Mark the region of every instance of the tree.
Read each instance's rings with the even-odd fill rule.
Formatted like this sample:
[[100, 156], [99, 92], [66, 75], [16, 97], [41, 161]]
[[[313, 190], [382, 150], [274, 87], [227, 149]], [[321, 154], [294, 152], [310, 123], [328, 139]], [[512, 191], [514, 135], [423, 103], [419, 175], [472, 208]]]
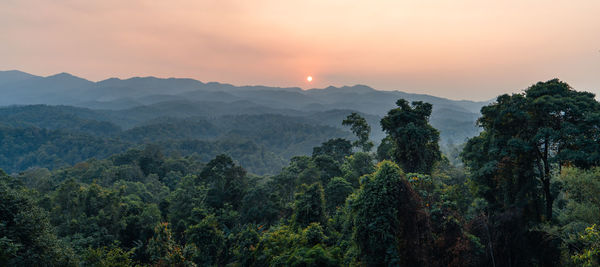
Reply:
[[600, 254], [600, 232], [595, 223], [593, 225], [585, 229], [585, 233], [580, 236], [580, 238], [585, 244], [583, 251], [572, 256], [572, 259], [574, 263], [580, 266], [588, 267], [597, 266], [599, 265], [598, 258]]
[[524, 94], [503, 95], [498, 97], [495, 103], [482, 108], [482, 117], [477, 121], [484, 130], [480, 135], [469, 140], [463, 152], [463, 157], [468, 167], [474, 171], [476, 181], [483, 186], [483, 194], [492, 205], [502, 205], [506, 208], [525, 203], [539, 195], [543, 196], [546, 221], [553, 217], [553, 201], [555, 197], [551, 189], [551, 179], [553, 170], [564, 165], [571, 165], [587, 168], [598, 165], [600, 161], [600, 134], [597, 129], [600, 124], [600, 105], [591, 93], [574, 91], [568, 84], [556, 79], [545, 82], [540, 82], [528, 88]]
[[412, 107], [405, 99], [399, 99], [396, 103], [398, 107], [389, 111], [387, 115], [381, 120], [382, 129], [390, 136], [394, 144], [394, 159], [404, 171], [430, 174], [435, 162], [441, 158], [441, 154], [438, 143], [439, 139], [439, 132], [428, 123], [432, 110], [431, 104], [418, 101], [412, 102]]
[[162, 164], [164, 164], [164, 157], [160, 149], [157, 145], [147, 145], [143, 151], [142, 151], [140, 156], [138, 160], [139, 160], [139, 166], [142, 171], [146, 176], [152, 173], [159, 175], [161, 177], [165, 176], [161, 168]]
[[354, 231], [353, 238], [358, 247], [360, 261], [368, 266], [427, 266], [430, 261], [429, 249], [432, 244], [431, 233], [428, 214], [424, 209], [420, 198], [410, 185], [401, 169], [395, 164], [389, 161], [384, 161], [379, 164], [377, 171], [368, 177], [354, 197], [349, 201], [354, 219]]
[[[592, 256], [593, 254], [586, 252], [582, 253], [582, 246], [586, 249], [591, 248], [587, 237], [584, 239], [578, 238], [583, 234], [588, 235], [592, 229], [597, 235], [598, 231], [597, 227], [587, 230], [588, 227], [592, 226], [600, 221], [600, 190], [600, 168], [596, 167], [588, 170], [571, 167], [567, 167], [562, 169], [558, 180], [561, 185], [561, 192], [556, 200], [558, 209], [556, 219], [557, 219], [561, 237], [565, 248], [569, 248], [569, 254], [577, 253], [581, 256]], [[597, 242], [596, 249], [600, 247], [600, 242]], [[599, 252], [600, 250], [596, 250], [595, 253]], [[600, 239], [595, 240], [600, 241]]]
[[207, 189], [202, 185], [198, 185], [194, 182], [198, 180], [195, 176], [185, 176], [180, 181], [175, 191], [171, 192], [169, 199], [170, 204], [169, 206], [168, 219], [171, 224], [176, 240], [183, 240], [183, 234], [187, 227], [193, 223], [191, 219], [192, 215], [192, 209], [197, 208], [204, 207], [207, 193]]
[[94, 249], [95, 248], [89, 248], [83, 253], [82, 257], [82, 261], [80, 262], [80, 266], [86, 266], [103, 267], [107, 266], [114, 267], [126, 267], [135, 266], [134, 261], [131, 259], [135, 250], [134, 249], [127, 251], [124, 250], [115, 244], [110, 247], [106, 246]]
[[331, 156], [325, 155], [318, 155], [312, 159], [316, 167], [319, 171], [320, 176], [320, 180], [322, 184], [327, 184], [331, 178], [342, 175], [342, 171], [340, 169], [339, 163], [334, 160]]
[[336, 210], [336, 208], [344, 205], [347, 197], [353, 192], [353, 188], [352, 184], [347, 181], [343, 178], [339, 177], [335, 177], [330, 180], [325, 189], [325, 193], [327, 206], [328, 211], [332, 212]]
[[554, 201], [559, 191], [551, 182], [553, 174], [563, 166], [570, 165], [587, 168], [598, 164], [599, 135], [598, 131], [600, 106], [591, 93], [577, 92], [564, 82], [555, 79], [545, 82], [540, 82], [531, 86], [523, 94], [502, 95], [497, 98], [496, 102], [482, 108], [482, 116], [477, 123], [484, 129], [480, 135], [469, 140], [462, 153], [463, 160], [470, 170], [477, 193], [487, 201], [487, 210], [490, 232], [496, 263], [503, 265], [513, 265], [522, 262], [535, 262], [541, 265], [554, 264], [558, 261], [558, 246], [555, 235], [533, 228], [543, 222], [552, 222]]
[[[36, 206], [28, 195], [27, 196], [22, 188], [10, 188], [3, 179], [0, 182], [0, 265], [13, 266], [35, 266], [39, 265], [56, 266], [75, 266], [75, 259], [71, 249], [63, 245], [54, 233], [54, 230], [48, 219], [47, 212]], [[0, 170], [0, 179], [4, 173]]]
[[210, 206], [216, 208], [222, 208], [224, 204], [229, 203], [236, 211], [241, 205], [241, 200], [243, 199], [246, 189], [248, 181], [247, 182], [246, 172], [242, 167], [236, 166], [232, 159], [225, 155], [218, 155], [215, 159], [211, 160], [202, 171], [198, 177], [208, 185], [208, 189], [206, 203]]
[[253, 223], [270, 225], [276, 221], [279, 215], [280, 209], [278, 196], [273, 192], [271, 188], [265, 185], [260, 185], [253, 188], [249, 189], [242, 202], [241, 211], [242, 218], [245, 223]]
[[319, 147], [314, 147], [313, 150], [312, 156], [315, 157], [319, 155], [329, 155], [340, 164], [344, 161], [345, 157], [352, 154], [352, 144], [348, 140], [341, 138], [337, 138], [335, 139], [331, 139], [325, 142]]
[[371, 128], [365, 119], [357, 113], [354, 112], [349, 115], [343, 120], [342, 125], [351, 127], [351, 131], [357, 136], [358, 140], [354, 141], [352, 145], [358, 148], [361, 148], [363, 152], [369, 152], [372, 148], [374, 146], [373, 142], [369, 141], [369, 137]]
[[325, 201], [324, 197], [323, 186], [319, 183], [313, 183], [315, 184], [307, 185], [303, 184], [295, 197], [294, 208], [294, 213], [292, 217], [294, 224], [303, 228], [314, 222], [319, 223], [322, 225], [326, 225]]
[[562, 186], [563, 193], [559, 196], [560, 203], [559, 208], [559, 213], [558, 220], [566, 232], [570, 234], [577, 232], [583, 232], [584, 228], [595, 223], [600, 221], [600, 197], [600, 168], [597, 167], [587, 170], [571, 167], [563, 168], [558, 179]]
[[394, 142], [390, 137], [390, 135], [387, 135], [386, 137], [382, 139], [380, 144], [377, 148], [376, 155], [377, 160], [380, 161], [389, 160], [393, 160], [394, 156]]
[[198, 223], [191, 226], [186, 230], [186, 238], [187, 242], [184, 254], [190, 259], [201, 266], [224, 265], [220, 262], [225, 252], [225, 237], [223, 231], [219, 230], [217, 219], [211, 214], [201, 219]]
[[246, 228], [237, 233], [234, 238], [236, 242], [233, 248], [233, 257], [235, 262], [239, 264], [239, 266], [254, 266], [256, 252], [256, 248], [260, 241], [261, 235], [255, 230], [257, 230], [255, 225], [247, 225]]
[[357, 152], [350, 156], [349, 156], [342, 166], [343, 177], [355, 187], [358, 188], [359, 186], [359, 181], [360, 177], [366, 174], [369, 174], [375, 171], [375, 168], [371, 154], [363, 152]]
[[153, 236], [150, 240], [148, 244], [147, 250], [150, 257], [151, 262], [153, 262], [155, 266], [184, 266], [184, 261], [181, 248], [175, 241], [172, 237], [171, 231], [169, 228], [168, 223], [160, 223], [155, 227]]
[[279, 266], [302, 267], [329, 267], [340, 266], [340, 265], [337, 259], [336, 260], [330, 251], [329, 251], [320, 244], [318, 244], [312, 247], [301, 247], [297, 248], [289, 255], [283, 255], [275, 258], [271, 266]]

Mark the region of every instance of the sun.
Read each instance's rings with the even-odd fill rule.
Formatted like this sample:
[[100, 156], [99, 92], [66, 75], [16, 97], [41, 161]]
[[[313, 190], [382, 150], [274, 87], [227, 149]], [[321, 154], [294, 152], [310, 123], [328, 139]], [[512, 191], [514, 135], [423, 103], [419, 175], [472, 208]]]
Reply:
[[312, 82], [313, 78], [312, 76], [307, 76], [306, 80], [309, 82]]

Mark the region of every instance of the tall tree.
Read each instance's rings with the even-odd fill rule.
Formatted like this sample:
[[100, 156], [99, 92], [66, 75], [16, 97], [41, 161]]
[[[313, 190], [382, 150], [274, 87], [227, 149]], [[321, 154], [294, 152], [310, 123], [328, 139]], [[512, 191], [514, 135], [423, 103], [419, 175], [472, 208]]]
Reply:
[[[568, 84], [556, 79], [545, 82], [540, 82], [528, 88], [524, 94], [504, 95], [498, 97], [495, 103], [482, 108], [482, 117], [477, 121], [484, 130], [479, 136], [468, 141], [463, 153], [463, 157], [467, 164], [474, 172], [476, 181], [485, 185], [487, 200], [493, 204], [501, 204], [506, 207], [519, 203], [529, 203], [522, 197], [543, 196], [545, 209], [545, 216], [548, 220], [552, 218], [553, 195], [550, 182], [553, 170], [564, 165], [572, 165], [586, 168], [600, 164], [600, 133], [597, 129], [600, 125], [600, 105], [591, 93], [574, 91]], [[539, 193], [538, 188], [543, 189]]]
[[398, 107], [389, 111], [387, 115], [381, 120], [382, 129], [390, 136], [394, 144], [394, 159], [405, 172], [417, 172], [426, 174], [430, 174], [435, 162], [441, 158], [441, 154], [438, 143], [439, 139], [439, 132], [428, 123], [432, 110], [431, 104], [418, 101], [412, 102], [412, 107], [405, 99], [399, 99], [396, 103]]
[[325, 202], [324, 195], [324, 191], [322, 185], [319, 183], [315, 183], [311, 185], [303, 184], [295, 197], [294, 208], [294, 212], [292, 219], [296, 225], [303, 228], [314, 222], [322, 225], [326, 224]]
[[372, 148], [374, 146], [373, 142], [369, 141], [369, 135], [371, 130], [370, 126], [365, 119], [365, 118], [354, 112], [349, 115], [342, 121], [342, 125], [351, 127], [351, 130], [357, 137], [359, 139], [353, 142], [353, 146], [361, 148], [363, 152], [369, 152]]
[[379, 164], [378, 169], [365, 180], [360, 189], [350, 200], [355, 227], [353, 236], [359, 250], [360, 261], [367, 266], [428, 266], [430, 262], [430, 255], [429, 250], [432, 244], [430, 222], [428, 214], [423, 207], [421, 199], [413, 189], [400, 168], [395, 164], [389, 161], [384, 161]]
[[530, 87], [523, 94], [503, 95], [498, 97], [496, 102], [482, 108], [482, 117], [477, 121], [484, 131], [480, 135], [469, 140], [464, 148], [462, 156], [466, 165], [471, 171], [472, 179], [481, 196], [487, 200], [491, 237], [496, 263], [503, 265], [537, 264], [542, 265], [554, 264], [557, 260], [557, 247], [552, 236], [531, 227], [543, 221], [550, 221], [553, 216], [553, 205], [557, 190], [552, 189], [551, 179], [554, 172], [565, 165], [572, 165], [586, 167], [597, 165], [599, 161], [598, 152], [600, 137], [598, 130], [600, 105], [591, 93], [574, 91], [567, 83], [555, 79], [545, 82], [540, 82]]

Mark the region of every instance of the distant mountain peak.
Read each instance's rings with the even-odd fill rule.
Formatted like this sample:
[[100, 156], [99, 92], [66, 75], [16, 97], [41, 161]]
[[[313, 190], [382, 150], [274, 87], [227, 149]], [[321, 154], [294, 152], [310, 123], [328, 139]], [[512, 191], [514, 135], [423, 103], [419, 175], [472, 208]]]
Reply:
[[127, 80], [125, 81], [130, 80], [134, 80], [132, 81], [139, 80], [161, 80], [161, 79], [154, 76], [134, 76], [136, 77], [132, 77], [124, 80]]
[[345, 88], [351, 88], [352, 90], [363, 91], [369, 92], [374, 91], [375, 91], [375, 89], [369, 86], [360, 84], [356, 84], [356, 85], [350, 87], [346, 86], [342, 87]]
[[331, 85], [325, 88], [321, 89], [311, 89], [308, 91], [313, 90], [318, 90], [329, 91], [342, 92], [363, 93], [371, 92], [376, 90], [371, 87], [365, 85], [357, 84], [358, 85], [348, 86], [343, 86], [339, 87], [331, 86]]
[[[62, 72], [60, 73], [48, 76], [45, 78], [50, 78], [57, 77], [55, 78], [70, 77], [68, 78], [72, 77], [78, 78], [80, 77], [77, 77], [69, 73], [65, 72]], [[80, 79], [82, 79], [81, 77]]]
[[121, 81], [123, 80], [117, 77], [112, 77], [104, 80], [102, 80], [97, 83], [108, 82], [114, 82]]
[[48, 81], [62, 82], [67, 81], [71, 82], [75, 82], [81, 85], [86, 84], [90, 85], [94, 83], [88, 80], [71, 74], [69, 73], [63, 72], [57, 74], [45, 77], [45, 79], [50, 80]]
[[7, 70], [1, 71], [0, 69], [0, 73], [13, 74], [17, 74], [31, 76], [36, 76], [22, 71], [16, 70]]
[[39, 77], [28, 73], [17, 70], [7, 70], [5, 71], [0, 71], [0, 84], [4, 84], [22, 81], [25, 80], [32, 78]]

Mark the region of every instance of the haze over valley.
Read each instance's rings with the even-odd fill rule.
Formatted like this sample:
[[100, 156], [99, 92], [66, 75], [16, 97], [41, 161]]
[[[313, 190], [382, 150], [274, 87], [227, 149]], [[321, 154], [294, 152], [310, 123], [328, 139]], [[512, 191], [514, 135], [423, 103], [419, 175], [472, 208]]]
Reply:
[[[15, 164], [6, 159], [0, 167], [10, 172], [23, 170], [33, 167], [58, 167], [76, 163], [89, 157], [102, 158], [131, 147], [147, 143], [161, 143], [168, 148], [173, 143], [193, 140], [215, 146], [225, 139], [243, 143], [230, 146], [252, 145], [267, 152], [270, 158], [265, 164], [253, 167], [247, 163], [248, 156], [241, 153], [231, 156], [250, 170], [259, 174], [277, 172], [293, 155], [309, 155], [314, 147], [332, 137], [351, 137], [348, 127], [341, 126], [341, 121], [352, 112], [357, 112], [364, 116], [373, 128], [371, 138], [378, 144], [384, 136], [378, 121], [395, 105], [395, 101], [400, 98], [412, 101], [423, 101], [434, 104], [430, 123], [440, 131], [442, 146], [464, 143], [466, 139], [477, 134], [479, 130], [475, 123], [479, 115], [479, 109], [487, 102], [458, 101], [422, 94], [411, 94], [400, 91], [379, 91], [364, 85], [359, 85], [305, 90], [295, 87], [285, 88], [261, 86], [236, 86], [214, 82], [206, 83], [192, 79], [176, 78], [135, 77], [127, 79], [115, 78], [94, 82], [65, 73], [42, 77], [19, 71], [1, 71], [0, 76], [0, 92], [3, 96], [0, 100], [0, 124], [13, 130], [23, 130], [33, 127], [47, 130], [56, 135], [72, 133], [108, 142], [110, 150], [68, 158], [58, 154], [55, 158]], [[191, 149], [185, 153], [200, 153], [205, 160], [219, 153], [231, 153], [232, 147], [212, 150], [209, 154]], [[36, 148], [22, 153], [41, 153]], [[50, 145], [60, 140], [48, 139]], [[279, 136], [274, 139], [266, 135]], [[11, 151], [8, 146], [3, 151]]]

